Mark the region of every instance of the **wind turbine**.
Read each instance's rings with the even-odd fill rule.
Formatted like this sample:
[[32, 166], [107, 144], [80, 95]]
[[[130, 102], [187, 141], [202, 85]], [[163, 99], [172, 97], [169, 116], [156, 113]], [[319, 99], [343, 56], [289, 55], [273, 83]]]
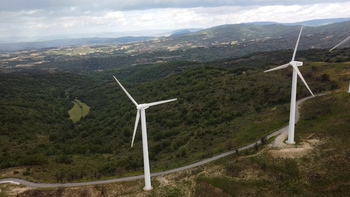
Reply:
[[[329, 50], [330, 52], [336, 48], [349, 40], [350, 40], [350, 36], [348, 37], [335, 46], [331, 49]], [[350, 81], [349, 84], [349, 88], [348, 93], [350, 93]]]
[[144, 169], [145, 185], [144, 190], [152, 190], [150, 174], [149, 158], [148, 149], [147, 132], [146, 121], [146, 117], [145, 110], [150, 107], [153, 106], [170, 102], [177, 100], [176, 98], [174, 99], [166, 100], [155, 102], [142, 104], [138, 104], [131, 96], [127, 91], [117, 79], [114, 75], [114, 78], [129, 98], [132, 102], [136, 105], [137, 111], [134, 129], [132, 140], [131, 147], [133, 147], [133, 145], [137, 128], [139, 120], [141, 115], [142, 138], [143, 149]]
[[306, 86], [312, 95], [313, 96], [314, 96], [312, 92], [301, 74], [298, 68], [298, 67], [303, 65], [303, 62], [297, 61], [295, 61], [295, 57], [296, 53], [303, 27], [302, 26], [297, 40], [297, 41], [292, 58], [292, 59], [289, 63], [270, 69], [264, 72], [268, 72], [286, 68], [290, 65], [293, 69], [292, 86], [291, 95], [290, 116], [289, 120], [288, 139], [286, 142], [288, 144], [294, 144], [294, 134], [295, 118], [296, 100], [297, 80], [297, 76], [299, 76]]

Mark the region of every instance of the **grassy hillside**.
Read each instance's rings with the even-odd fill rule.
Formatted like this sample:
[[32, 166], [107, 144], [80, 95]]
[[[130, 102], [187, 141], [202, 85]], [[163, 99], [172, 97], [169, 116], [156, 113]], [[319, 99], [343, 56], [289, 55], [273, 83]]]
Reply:
[[[1, 77], [1, 91], [4, 95], [1, 100], [1, 148], [0, 163], [2, 176], [19, 176], [40, 181], [63, 182], [121, 176], [142, 173], [142, 151], [140, 130], [137, 134], [134, 148], [130, 148], [131, 139], [136, 113], [135, 107], [113, 79], [111, 75], [116, 75], [136, 101], [140, 103], [174, 98], [178, 98], [178, 101], [146, 109], [151, 167], [151, 172], [182, 166], [243, 145], [258, 140], [277, 129], [288, 124], [291, 75], [292, 71], [289, 69], [268, 73], [262, 71], [281, 62], [276, 62], [281, 53], [266, 54], [254, 55], [246, 58], [200, 64], [181, 62], [143, 66], [86, 75], [62, 74], [12, 74]], [[350, 68], [349, 63], [317, 63], [307, 62], [300, 69], [312, 90], [317, 93], [333, 90], [346, 90], [349, 78], [346, 74]], [[74, 124], [69, 119], [67, 111], [72, 108], [71, 98], [77, 98], [91, 107], [89, 114]], [[298, 98], [309, 96], [308, 90], [299, 82], [298, 89]], [[332, 60], [331, 54], [323, 52], [321, 58]]]

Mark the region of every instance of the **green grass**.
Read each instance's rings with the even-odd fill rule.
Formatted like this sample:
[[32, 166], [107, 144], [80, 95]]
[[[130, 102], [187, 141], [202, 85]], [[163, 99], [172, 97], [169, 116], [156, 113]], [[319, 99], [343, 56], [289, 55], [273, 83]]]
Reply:
[[74, 104], [73, 108], [68, 111], [70, 118], [74, 123], [79, 122], [81, 118], [86, 116], [90, 111], [90, 107], [84, 103], [77, 99], [76, 98], [73, 102]]

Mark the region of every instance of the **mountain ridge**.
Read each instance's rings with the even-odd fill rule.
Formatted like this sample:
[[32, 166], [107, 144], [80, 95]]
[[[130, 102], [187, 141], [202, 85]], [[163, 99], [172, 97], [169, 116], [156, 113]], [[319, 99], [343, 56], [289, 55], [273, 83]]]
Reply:
[[[163, 36], [128, 36], [113, 38], [98, 37], [76, 38], [55, 39], [51, 40], [35, 42], [30, 42], [8, 43], [3, 42], [0, 47], [0, 51], [10, 51], [29, 50], [34, 49], [36, 50], [44, 48], [71, 47], [69, 46], [95, 45], [112, 44], [119, 44], [131, 42], [141, 42], [156, 38], [164, 38], [170, 37], [170, 38], [175, 36], [179, 39], [185, 39], [189, 36], [198, 36], [201, 32], [205, 32], [213, 30], [229, 28], [233, 28], [237, 29], [242, 28], [253, 25], [257, 29], [267, 29], [264, 27], [279, 27], [283, 26], [287, 29], [296, 26], [302, 25], [313, 28], [319, 28], [321, 29], [326, 26], [331, 25], [337, 26], [339, 24], [349, 22], [350, 18], [335, 18], [333, 19], [319, 19], [304, 21], [293, 23], [278, 23], [266, 21], [267, 22], [257, 22], [234, 24], [226, 24], [212, 27], [204, 29], [196, 29], [192, 28], [182, 29], [170, 31], [167, 34], [163, 32]], [[262, 32], [256, 31], [258, 32], [252, 32], [250, 29], [250, 32], [243, 32], [240, 34], [236, 34], [244, 39], [255, 39], [263, 38]], [[265, 31], [265, 37], [271, 37], [271, 34], [278, 34], [279, 29], [277, 29], [277, 33], [270, 31]], [[258, 35], [258, 37], [249, 36], [249, 33], [254, 33], [255, 36]], [[282, 36], [287, 31], [283, 30], [280, 34]], [[245, 38], [242, 33], [247, 33], [248, 37]], [[230, 32], [231, 35], [238, 32], [238, 29], [235, 33]], [[224, 38], [218, 38], [219, 40]], [[200, 42], [198, 39], [196, 42]]]

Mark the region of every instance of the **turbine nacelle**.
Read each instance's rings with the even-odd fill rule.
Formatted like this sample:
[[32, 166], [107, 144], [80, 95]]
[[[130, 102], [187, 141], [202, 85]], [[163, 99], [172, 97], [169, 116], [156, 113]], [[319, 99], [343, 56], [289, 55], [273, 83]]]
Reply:
[[296, 67], [303, 66], [303, 62], [297, 61], [291, 61], [289, 64], [292, 66]]

